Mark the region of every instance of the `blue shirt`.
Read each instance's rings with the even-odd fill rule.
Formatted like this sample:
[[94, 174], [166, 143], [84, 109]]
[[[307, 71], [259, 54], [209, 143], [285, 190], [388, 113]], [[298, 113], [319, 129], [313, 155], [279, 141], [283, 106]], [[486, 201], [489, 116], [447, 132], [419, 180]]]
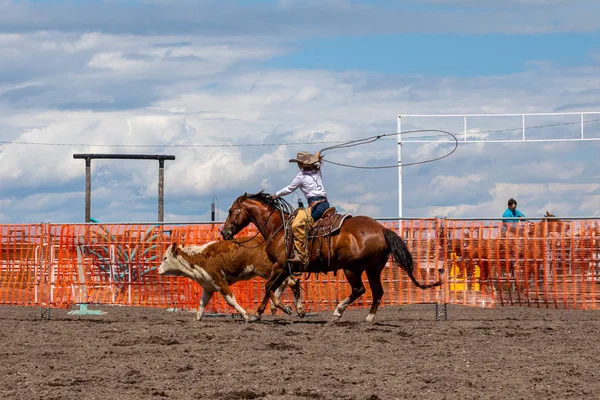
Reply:
[[[510, 208], [507, 208], [502, 217], [505, 218], [514, 218], [525, 217], [525, 215], [518, 210], [516, 208], [513, 212]], [[505, 219], [502, 221], [507, 222], [519, 222], [519, 220], [515, 219]]]

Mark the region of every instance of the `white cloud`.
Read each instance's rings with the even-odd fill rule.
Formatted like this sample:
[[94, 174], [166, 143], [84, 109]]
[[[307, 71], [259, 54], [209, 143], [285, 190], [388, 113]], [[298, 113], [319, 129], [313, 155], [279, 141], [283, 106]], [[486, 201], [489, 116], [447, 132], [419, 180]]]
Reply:
[[94, 68], [103, 68], [115, 70], [131, 70], [140, 69], [150, 63], [139, 60], [125, 59], [121, 53], [113, 52], [107, 52], [94, 55], [87, 65]]
[[[42, 20], [51, 26], [51, 18], [34, 12], [30, 20], [15, 18], [10, 26], [23, 28], [21, 33], [0, 33], [0, 107], [1, 140], [9, 141], [44, 142], [81, 145], [51, 146], [2, 145], [0, 152], [0, 203], [16, 211], [3, 214], [4, 222], [49, 220], [80, 221], [83, 217], [83, 160], [73, 160], [72, 153], [157, 153], [177, 155], [176, 161], [166, 163], [166, 216], [175, 220], [206, 219], [211, 197], [218, 195], [222, 212], [238, 194], [264, 189], [273, 192], [289, 183], [298, 169], [287, 160], [300, 150], [314, 151], [331, 144], [235, 147], [244, 143], [328, 142], [360, 138], [395, 131], [397, 114], [516, 112], [597, 109], [600, 84], [597, 64], [567, 67], [548, 63], [533, 63], [521, 73], [488, 77], [434, 77], [311, 70], [265, 68], [255, 62], [289, 52], [289, 36], [295, 39], [328, 29], [314, 10], [335, 8], [342, 16], [355, 16], [361, 10], [378, 25], [385, 25], [386, 18], [401, 20], [394, 15], [381, 18], [381, 9], [349, 2], [325, 3], [285, 2], [279, 7], [292, 22], [291, 27], [274, 24], [279, 30], [254, 35], [204, 34], [193, 30], [139, 35], [140, 25], [123, 34], [118, 20], [101, 32], [28, 30], [20, 26]], [[509, 197], [516, 197], [528, 216], [540, 214], [548, 207], [558, 215], [597, 215], [597, 141], [584, 144], [466, 144], [445, 160], [403, 169], [405, 216], [447, 215], [456, 217], [500, 215]], [[103, 220], [152, 220], [156, 217], [157, 162], [93, 161], [93, 214]], [[397, 211], [397, 170], [352, 170], [325, 164], [325, 183], [332, 205], [357, 215], [394, 216]], [[372, 145], [328, 152], [327, 159], [350, 164], [378, 166], [396, 163], [397, 147], [393, 138]], [[519, 136], [521, 132], [488, 132], [495, 129], [521, 126], [520, 118], [470, 122], [467, 128], [468, 138], [493, 139]], [[463, 118], [404, 118], [403, 130], [424, 128], [463, 132]], [[422, 161], [446, 154], [450, 146], [443, 144], [416, 145], [406, 143], [403, 152], [404, 163]], [[527, 25], [522, 18], [507, 25], [512, 10], [501, 13], [489, 30], [520, 31]], [[530, 22], [534, 29], [555, 29], [544, 22], [549, 12], [543, 11]], [[542, 130], [542, 134], [576, 134], [577, 125]], [[469, 30], [480, 31], [490, 17], [486, 14]], [[7, 3], [5, 18], [24, 10]], [[443, 18], [443, 12], [425, 13], [433, 23]], [[460, 31], [453, 16], [443, 30]], [[561, 118], [532, 121], [535, 125], [561, 122]], [[574, 17], [567, 13], [559, 29], [565, 29]], [[62, 21], [64, 29], [74, 23], [75, 14]], [[230, 147], [201, 147], [226, 143]], [[310, 23], [301, 19], [315, 17]]]
[[[1, 154], [2, 178], [9, 187], [33, 187], [43, 181], [82, 188], [84, 170], [82, 160], [72, 160], [73, 152], [157, 152], [177, 155], [177, 160], [166, 165], [167, 207], [190, 198], [219, 195], [225, 203], [240, 193], [257, 191], [264, 188], [273, 192], [288, 183], [296, 172], [286, 161], [303, 147], [290, 146], [255, 148], [235, 147], [217, 148], [192, 146], [209, 144], [348, 140], [381, 132], [381, 125], [395, 131], [395, 114], [412, 106], [405, 94], [390, 100], [388, 87], [363, 92], [355, 88], [365, 86], [368, 75], [339, 74], [322, 71], [269, 71], [263, 74], [214, 75], [213, 79], [226, 90], [205, 90], [191, 82], [185, 94], [179, 94], [169, 85], [153, 107], [122, 111], [92, 112], [82, 111], [49, 111], [33, 114], [24, 110], [3, 116], [2, 122], [21, 129], [22, 134], [11, 139], [20, 141], [97, 144], [105, 147], [76, 146], [70, 147], [7, 145]], [[563, 160], [566, 153], [579, 150], [576, 144], [537, 145], [533, 154], [531, 145], [472, 145], [462, 145], [454, 155], [440, 163], [405, 168], [404, 203], [407, 217], [446, 214], [450, 216], [491, 215], [504, 210], [507, 197], [521, 197], [521, 202], [536, 213], [557, 200], [549, 199], [550, 193], [572, 196], [565, 213], [589, 213], [592, 209], [575, 205], [586, 200], [571, 189], [562, 191], [552, 186], [534, 193], [530, 189], [539, 181], [581, 181], [583, 186], [594, 167], [590, 158]], [[333, 204], [351, 212], [382, 216], [395, 214], [397, 198], [397, 170], [357, 171], [326, 165], [326, 186]], [[540, 86], [564, 75], [573, 75], [574, 70], [550, 69], [535, 77], [527, 73], [485, 81], [475, 78], [453, 79], [442, 84], [457, 96], [467, 99], [462, 107], [452, 106], [451, 111], [460, 112], [504, 103], [510, 95], [505, 86], [519, 87], [523, 94], [509, 111], [517, 111], [519, 106], [538, 101]], [[97, 161], [93, 163], [94, 184], [111, 188], [133, 186], [134, 192], [124, 191], [144, 203], [155, 204], [157, 172], [154, 163]], [[385, 141], [374, 146], [327, 153], [326, 158], [357, 165], [395, 163], [396, 151], [395, 141]], [[420, 112], [433, 112], [442, 104], [453, 104], [437, 90], [436, 79], [431, 79], [426, 86], [412, 88], [421, 92]], [[428, 159], [448, 152], [448, 145], [435, 144], [421, 146], [406, 144], [404, 151], [404, 162]], [[130, 200], [122, 198], [106, 204], [108, 216], [154, 215], [153, 211], [136, 213]], [[562, 97], [546, 94], [545, 110], [583, 96], [574, 91]], [[310, 92], [317, 85], [324, 95], [307, 102], [297, 96], [305, 88]], [[427, 121], [406, 119], [405, 128], [429, 126]], [[206, 214], [190, 209], [176, 217], [180, 220]], [[580, 73], [578, 78], [568, 78], [575, 88], [589, 76]], [[115, 144], [158, 146], [137, 148], [108, 147]], [[454, 130], [442, 121], [431, 126]], [[120, 207], [130, 209], [116, 214], [109, 210]], [[492, 125], [503, 127], [514, 124], [496, 121]], [[98, 201], [111, 195], [94, 194]], [[184, 147], [161, 148], [164, 144]], [[474, 126], [473, 131], [486, 130]], [[37, 162], [25, 162], [24, 157]]]
[[448, 192], [448, 191], [452, 192], [456, 190], [462, 190], [471, 183], [480, 183], [487, 177], [482, 174], [471, 174], [465, 177], [446, 175], [439, 175], [435, 177], [431, 183], [438, 191]]

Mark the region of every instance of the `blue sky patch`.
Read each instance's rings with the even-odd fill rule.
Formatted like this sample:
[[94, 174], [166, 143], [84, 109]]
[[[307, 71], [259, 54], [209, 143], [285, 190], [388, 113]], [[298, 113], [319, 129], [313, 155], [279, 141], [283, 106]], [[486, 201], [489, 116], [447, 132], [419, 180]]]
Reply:
[[304, 40], [298, 43], [296, 52], [267, 61], [268, 66], [280, 68], [294, 68], [323, 69], [339, 71], [356, 70], [394, 74], [455, 76], [494, 75], [515, 73], [528, 69], [528, 61], [551, 61], [556, 64], [569, 66], [589, 62], [589, 53], [600, 50], [597, 34], [573, 33], [557, 33], [555, 34], [513, 35], [497, 34], [475, 35], [439, 34], [409, 34], [342, 37], [328, 37]]

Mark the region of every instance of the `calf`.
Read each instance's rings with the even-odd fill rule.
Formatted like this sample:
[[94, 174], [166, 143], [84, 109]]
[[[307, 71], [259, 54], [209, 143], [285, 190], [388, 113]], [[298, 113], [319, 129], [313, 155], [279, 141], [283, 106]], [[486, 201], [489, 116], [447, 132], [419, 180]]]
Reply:
[[[237, 310], [246, 322], [250, 318], [245, 309], [238, 304], [229, 286], [239, 281], [252, 279], [258, 276], [267, 280], [271, 275], [272, 264], [266, 255], [265, 242], [262, 236], [248, 238], [238, 238], [241, 245], [234, 242], [224, 240], [213, 242], [200, 246], [189, 246], [183, 247], [173, 243], [166, 251], [158, 271], [160, 275], [171, 276], [183, 276], [193, 279], [204, 288], [197, 313], [197, 320], [201, 320], [206, 306], [215, 292], [220, 292], [228, 304]], [[300, 299], [300, 289], [299, 284], [294, 278], [289, 277], [278, 290], [281, 294], [286, 284], [292, 288], [296, 310], [299, 316], [303, 317], [305, 313], [303, 305]], [[291, 314], [291, 308], [280, 303], [274, 305], [288, 314]]]

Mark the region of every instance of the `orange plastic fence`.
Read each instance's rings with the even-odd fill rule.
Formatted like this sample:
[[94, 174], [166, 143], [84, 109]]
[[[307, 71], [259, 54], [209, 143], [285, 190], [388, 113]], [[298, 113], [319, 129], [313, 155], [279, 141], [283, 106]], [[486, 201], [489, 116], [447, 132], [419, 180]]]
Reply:
[[[439, 288], [423, 290], [416, 288], [401, 269], [389, 262], [382, 275], [385, 292], [383, 304], [447, 303], [486, 307], [513, 305], [561, 308], [596, 309], [600, 303], [600, 295], [597, 286], [600, 281], [600, 223], [596, 221], [548, 221], [518, 225], [437, 219], [424, 219], [383, 224], [399, 233], [405, 239], [415, 261], [415, 274], [418, 280], [428, 283], [439, 278], [438, 268], [444, 268], [444, 285]], [[219, 225], [156, 225], [134, 224], [112, 225], [90, 224], [24, 224], [20, 225], [0, 225], [0, 251], [2, 258], [0, 273], [0, 304], [31, 305], [58, 307], [92, 303], [187, 309], [196, 309], [201, 295], [201, 287], [187, 278], [160, 277], [157, 272], [164, 250], [173, 242], [188, 245], [220, 240]], [[308, 311], [332, 310], [351, 291], [341, 270], [337, 274], [312, 275], [303, 281], [303, 299]], [[260, 278], [234, 285], [232, 289], [239, 303], [247, 309], [255, 309], [264, 294], [264, 283]], [[208, 312], [234, 312], [220, 296], [214, 296]], [[365, 278], [367, 293], [354, 303], [352, 307], [370, 307], [372, 297]], [[290, 302], [292, 295], [285, 293], [283, 301]], [[242, 233], [254, 234], [253, 229]]]

